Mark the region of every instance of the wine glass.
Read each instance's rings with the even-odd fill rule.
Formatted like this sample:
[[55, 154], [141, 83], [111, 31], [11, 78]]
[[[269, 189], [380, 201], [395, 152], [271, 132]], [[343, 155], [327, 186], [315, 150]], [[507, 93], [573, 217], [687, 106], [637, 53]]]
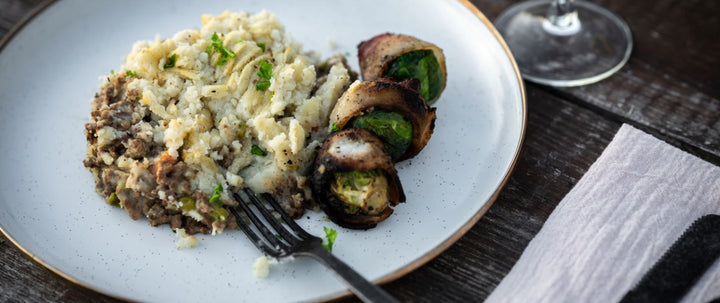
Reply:
[[629, 28], [625, 22], [609, 11], [597, 5], [583, 1], [561, 0], [535, 0], [520, 3], [512, 6], [500, 14], [495, 21], [495, 26], [505, 39], [517, 62], [523, 77], [527, 80], [546, 85], [563, 87], [585, 85], [599, 81], [618, 71], [628, 60], [632, 47], [632, 38]]

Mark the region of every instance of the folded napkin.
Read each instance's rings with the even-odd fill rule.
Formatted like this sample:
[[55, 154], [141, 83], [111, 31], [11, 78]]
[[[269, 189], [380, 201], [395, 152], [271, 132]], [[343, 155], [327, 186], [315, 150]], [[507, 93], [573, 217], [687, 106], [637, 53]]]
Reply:
[[[488, 298], [486, 302], [618, 302], [643, 276], [693, 221], [706, 214], [720, 214], [720, 168], [673, 147], [628, 125], [623, 125], [607, 148], [576, 185], [559, 204], [509, 273]], [[707, 302], [720, 296], [720, 261], [716, 261], [681, 301], [686, 302]]]

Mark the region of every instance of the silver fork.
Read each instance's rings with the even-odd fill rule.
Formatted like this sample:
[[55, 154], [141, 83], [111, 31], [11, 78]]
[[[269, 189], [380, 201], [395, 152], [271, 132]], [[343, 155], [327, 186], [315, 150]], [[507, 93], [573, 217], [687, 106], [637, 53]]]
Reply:
[[[322, 239], [308, 233], [295, 223], [293, 219], [289, 217], [275, 199], [270, 194], [263, 194], [262, 198], [279, 214], [284, 224], [267, 209], [259, 197], [251, 189], [247, 188], [243, 190], [248, 199], [243, 199], [238, 193], [233, 193], [234, 198], [257, 230], [255, 231], [241, 219], [237, 210], [231, 206], [230, 210], [234, 216], [240, 228], [258, 249], [267, 255], [276, 258], [282, 258], [290, 256], [303, 256], [312, 257], [334, 271], [363, 302], [398, 302], [379, 287], [369, 282], [354, 270], [329, 252], [322, 244]], [[258, 217], [257, 213], [261, 214], [265, 222]], [[266, 222], [271, 226], [266, 226]]]

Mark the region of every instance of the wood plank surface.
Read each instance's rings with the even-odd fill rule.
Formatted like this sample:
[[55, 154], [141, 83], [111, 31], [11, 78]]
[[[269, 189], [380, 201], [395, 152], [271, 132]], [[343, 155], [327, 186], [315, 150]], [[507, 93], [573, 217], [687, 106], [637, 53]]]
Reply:
[[[631, 124], [652, 134], [674, 141], [675, 145], [680, 146], [709, 161], [716, 163], [720, 153], [720, 40], [716, 38], [720, 29], [720, 2], [695, 0], [689, 1], [675, 1], [671, 0], [653, 1], [602, 0], [594, 2], [614, 12], [626, 21], [631, 29], [634, 45], [633, 52], [629, 61], [618, 73], [598, 83], [574, 88], [543, 88], [563, 98], [590, 107], [609, 116], [609, 118]], [[492, 20], [513, 1], [472, 1]]]
[[[525, 142], [518, 165], [499, 198], [486, 214], [465, 236], [434, 260], [394, 282], [389, 283], [383, 287], [402, 301], [437, 302], [476, 302], [486, 298], [512, 267], [524, 249], [562, 198], [582, 176], [606, 146], [622, 123], [629, 123], [713, 163], [720, 164], [720, 40], [715, 38], [720, 27], [720, 1], [648, 1], [603, 0], [594, 2], [611, 10], [626, 20], [632, 29], [635, 46], [631, 59], [619, 73], [599, 83], [582, 87], [560, 89], [528, 84], [528, 125]], [[46, 302], [50, 301], [73, 302], [83, 301], [112, 302], [116, 300], [69, 282], [33, 262], [4, 238], [0, 236], [0, 301]], [[38, 0], [0, 0], [0, 37], [5, 35], [20, 19], [42, 1]], [[475, 5], [491, 19], [515, 1], [475, 1]], [[357, 301], [351, 298], [341, 301]]]

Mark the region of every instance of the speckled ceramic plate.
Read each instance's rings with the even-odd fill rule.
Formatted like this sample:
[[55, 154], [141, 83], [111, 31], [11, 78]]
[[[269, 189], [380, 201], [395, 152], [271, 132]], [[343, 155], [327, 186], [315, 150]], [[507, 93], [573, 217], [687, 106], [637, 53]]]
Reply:
[[[357, 70], [355, 46], [361, 41], [388, 31], [413, 35], [443, 47], [447, 59], [448, 85], [437, 104], [438, 117], [434, 135], [421, 155], [398, 165], [408, 202], [395, 208], [394, 215], [374, 229], [366, 231], [346, 230], [324, 220], [322, 213], [310, 213], [298, 222], [312, 233], [321, 234], [323, 225], [339, 230], [334, 253], [372, 281], [383, 282], [395, 279], [430, 260], [463, 235], [493, 202], [512, 169], [522, 142], [526, 114], [522, 82], [510, 53], [489, 21], [466, 1], [409, 0], [397, 1], [230, 1], [89, 1], [71, 0], [52, 3], [19, 29], [0, 51], [0, 205], [0, 228], [15, 244], [41, 264], [72, 281], [114, 297], [145, 301], [304, 301], [333, 298], [347, 293], [345, 287], [329, 272], [312, 260], [300, 259], [271, 267], [270, 277], [256, 280], [251, 265], [260, 254], [239, 231], [230, 231], [218, 236], [200, 236], [199, 248], [176, 251], [175, 238], [169, 227], [151, 228], [146, 220], [131, 221], [124, 211], [107, 205], [94, 191], [93, 176], [81, 165], [87, 149], [82, 127], [89, 117], [89, 102], [99, 85], [99, 76], [118, 68], [134, 41], [166, 37], [182, 29], [200, 27], [200, 14], [217, 14], [227, 9], [255, 12], [265, 8], [275, 13], [289, 32], [309, 50], [318, 50], [326, 57], [335, 52], [347, 53]], [[334, 39], [338, 48], [331, 50], [327, 40]]]

